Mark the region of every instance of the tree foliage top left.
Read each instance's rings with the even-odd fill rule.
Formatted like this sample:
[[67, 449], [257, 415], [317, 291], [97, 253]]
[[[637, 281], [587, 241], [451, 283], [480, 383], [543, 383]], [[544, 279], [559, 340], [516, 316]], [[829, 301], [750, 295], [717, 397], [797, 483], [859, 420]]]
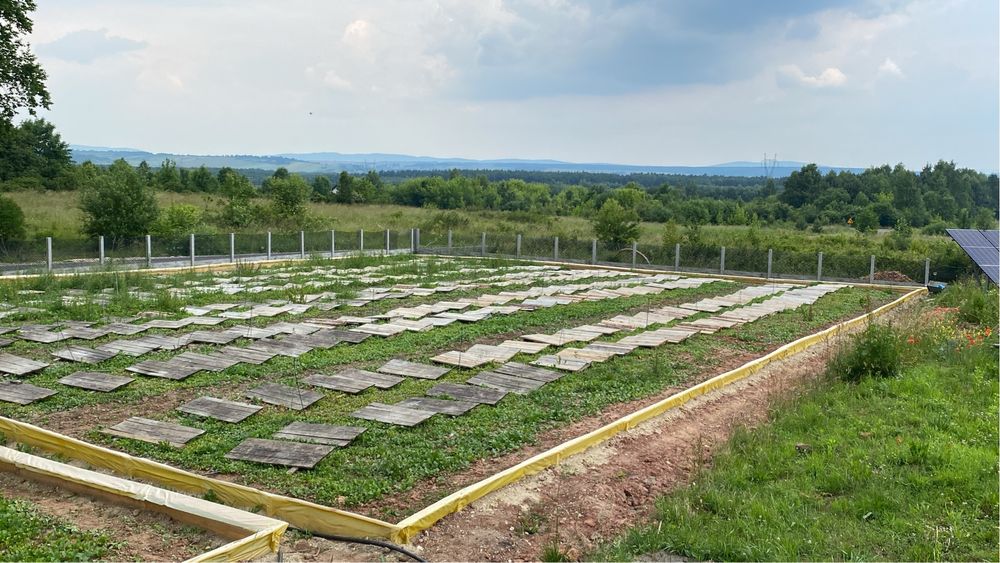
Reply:
[[45, 86], [46, 74], [35, 58], [26, 39], [27, 35], [31, 33], [33, 24], [28, 14], [36, 8], [34, 0], [0, 0], [0, 126], [9, 126], [18, 110], [26, 110], [34, 116], [36, 108], [49, 109], [51, 102], [50, 96]]

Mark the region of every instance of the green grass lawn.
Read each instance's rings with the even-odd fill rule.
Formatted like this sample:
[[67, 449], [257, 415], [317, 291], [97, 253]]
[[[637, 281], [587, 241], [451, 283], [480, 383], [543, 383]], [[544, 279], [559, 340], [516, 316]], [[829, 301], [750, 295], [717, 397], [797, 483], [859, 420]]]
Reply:
[[640, 555], [663, 552], [704, 560], [998, 560], [998, 383], [995, 326], [985, 339], [983, 329], [958, 324], [954, 312], [924, 311], [917, 324], [902, 331], [903, 367], [898, 377], [868, 378], [852, 384], [831, 373], [806, 396], [776, 409], [768, 426], [736, 432], [723, 452], [692, 484], [658, 500], [654, 521], [635, 529], [591, 557], [598, 560], [630, 560]]
[[100, 533], [80, 531], [67, 522], [41, 514], [33, 505], [25, 501], [8, 499], [0, 496], [0, 561], [86, 561], [103, 558], [109, 555], [112, 547], [112, 541], [108, 536]]

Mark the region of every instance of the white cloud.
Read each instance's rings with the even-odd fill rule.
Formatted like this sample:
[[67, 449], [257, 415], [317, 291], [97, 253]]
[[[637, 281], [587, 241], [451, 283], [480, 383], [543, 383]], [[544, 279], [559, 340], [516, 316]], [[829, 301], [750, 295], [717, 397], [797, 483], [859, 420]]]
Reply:
[[878, 70], [880, 74], [896, 76], [897, 77], [903, 77], [904, 75], [902, 71], [895, 61], [887, 57], [879, 67]]
[[800, 68], [796, 64], [779, 66], [778, 72], [784, 77], [791, 80], [792, 83], [816, 88], [838, 87], [843, 86], [847, 81], [847, 77], [839, 68], [833, 67], [826, 68], [819, 74], [814, 76], [808, 75]]

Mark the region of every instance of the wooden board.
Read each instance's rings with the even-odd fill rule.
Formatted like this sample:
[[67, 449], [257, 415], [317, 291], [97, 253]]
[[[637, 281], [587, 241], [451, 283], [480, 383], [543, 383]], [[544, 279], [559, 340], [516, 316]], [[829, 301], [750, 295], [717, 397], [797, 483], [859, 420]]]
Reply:
[[336, 336], [341, 341], [355, 344], [360, 343], [369, 338], [371, 335], [363, 333], [346, 330], [330, 330], [329, 333]]
[[571, 341], [564, 336], [559, 335], [539, 334], [529, 334], [527, 335], [523, 335], [519, 338], [526, 341], [543, 343], [555, 346], [561, 346]]
[[351, 378], [338, 375], [330, 375], [314, 374], [301, 379], [304, 383], [315, 386], [339, 391], [352, 394], [356, 394], [369, 388], [373, 385], [370, 382], [358, 380]]
[[56, 391], [40, 387], [25, 383], [6, 381], [0, 381], [0, 401], [15, 403], [21, 405], [26, 405], [38, 400], [46, 398], [57, 393]]
[[210, 418], [232, 423], [238, 423], [262, 409], [261, 406], [204, 396], [195, 399], [177, 408], [178, 411], [198, 416]]
[[228, 346], [220, 349], [219, 353], [227, 357], [237, 360], [242, 363], [261, 364], [273, 358], [277, 354], [270, 352], [234, 346]]
[[348, 426], [339, 426], [324, 424], [293, 422], [276, 433], [273, 437], [282, 439], [316, 443], [332, 446], [342, 447], [347, 445], [366, 430], [362, 427]]
[[222, 371], [239, 363], [239, 360], [222, 354], [201, 354], [193, 352], [185, 352], [168, 361], [168, 363], [175, 364], [186, 365], [210, 371], [217, 372]]
[[546, 367], [550, 367], [566, 371], [574, 372], [582, 370], [589, 366], [589, 362], [573, 359], [567, 359], [553, 355], [539, 356], [539, 358], [532, 362], [532, 365]]
[[451, 369], [410, 362], [402, 360], [394, 359], [379, 367], [377, 371], [387, 374], [425, 379], [437, 379], [450, 371]]
[[520, 340], [507, 340], [497, 345], [499, 346], [514, 349], [521, 353], [532, 354], [538, 353], [549, 347], [551, 345], [540, 342], [531, 342]]
[[0, 373], [5, 373], [18, 376], [24, 375], [47, 368], [49, 364], [28, 359], [11, 354], [4, 353], [0, 353]]
[[520, 394], [526, 394], [544, 385], [544, 382], [499, 373], [491, 371], [482, 371], [477, 374], [468, 380], [468, 383]]
[[19, 333], [20, 339], [42, 343], [52, 343], [70, 338], [69, 336], [61, 333], [45, 331], [32, 331], [24, 330]]
[[498, 373], [545, 382], [549, 382], [554, 381], [562, 377], [560, 373], [538, 367], [515, 362], [509, 362], [493, 370]]
[[638, 346], [634, 346], [625, 344], [606, 342], [593, 342], [582, 348], [585, 350], [593, 350], [612, 353], [618, 355], [625, 355], [633, 351]]
[[199, 371], [200, 368], [167, 363], [169, 362], [153, 360], [148, 360], [128, 367], [126, 370], [131, 372], [149, 376], [177, 380], [181, 380]]
[[247, 391], [246, 396], [258, 399], [264, 402], [297, 410], [302, 410], [324, 397], [324, 394], [304, 389], [300, 389], [280, 384], [266, 384], [251, 390]]
[[418, 424], [433, 416], [436, 413], [427, 411], [380, 403], [372, 403], [350, 414], [353, 416], [363, 419], [410, 427]]
[[268, 352], [272, 352], [277, 355], [281, 355], [291, 357], [297, 357], [312, 350], [312, 347], [286, 340], [262, 339], [247, 347], [250, 349]]
[[139, 417], [132, 417], [114, 426], [102, 430], [103, 433], [118, 437], [133, 439], [156, 444], [165, 442], [175, 447], [181, 448], [192, 439], [203, 434], [204, 430], [197, 429], [181, 425], [157, 421]]
[[155, 345], [134, 340], [117, 340], [99, 346], [98, 349], [105, 350], [117, 353], [121, 353], [130, 356], [137, 357], [149, 353], [156, 349]]
[[488, 359], [492, 361], [501, 362], [507, 361], [519, 352], [511, 348], [481, 344], [476, 344], [469, 348], [465, 353], [474, 354]]
[[81, 362], [93, 364], [115, 357], [118, 353], [113, 351], [76, 346], [67, 346], [69, 347], [52, 352], [53, 356], [64, 360]]
[[13, 343], [13, 339], [8, 338], [4, 337], [0, 337], [0, 347], [4, 347], [9, 345]]
[[396, 335], [407, 330], [405, 327], [389, 324], [368, 323], [349, 330], [359, 332], [385, 337]]
[[453, 416], [458, 416], [467, 412], [481, 403], [476, 402], [430, 398], [426, 397], [413, 397], [395, 404], [398, 406]]
[[565, 359], [600, 363], [606, 361], [615, 355], [615, 352], [597, 350], [582, 348], [567, 348], [556, 353], [556, 356]]
[[453, 350], [431, 357], [431, 361], [444, 364], [467, 368], [473, 368], [489, 363], [495, 360], [475, 354]]
[[81, 388], [94, 391], [105, 392], [113, 391], [135, 380], [129, 377], [111, 375], [106, 373], [78, 371], [62, 378], [58, 382], [64, 385]]
[[507, 393], [506, 391], [470, 385], [445, 382], [436, 385], [427, 391], [427, 396], [442, 397], [449, 397], [458, 400], [494, 405], [500, 401]]
[[379, 389], [388, 389], [406, 380], [401, 377], [353, 368], [345, 368], [332, 375], [350, 378], [360, 382], [365, 382]]
[[247, 461], [273, 465], [278, 465], [308, 469], [312, 468], [333, 450], [332, 446], [321, 444], [312, 444], [293, 442], [289, 441], [248, 438], [224, 456], [228, 459]]
[[212, 344], [226, 345], [242, 336], [235, 332], [212, 330], [202, 330], [188, 333], [189, 342], [209, 343]]

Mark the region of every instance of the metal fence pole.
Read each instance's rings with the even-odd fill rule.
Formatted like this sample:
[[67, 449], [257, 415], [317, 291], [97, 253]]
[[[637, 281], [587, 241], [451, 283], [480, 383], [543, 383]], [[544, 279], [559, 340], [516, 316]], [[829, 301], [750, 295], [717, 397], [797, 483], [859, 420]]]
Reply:
[[391, 249], [390, 246], [390, 230], [386, 228], [385, 235], [385, 247], [386, 253], [389, 253]]
[[415, 231], [415, 238], [416, 250], [419, 251], [420, 245], [420, 228], [416, 228]]
[[772, 275], [773, 253], [773, 249], [768, 249], [767, 266], [767, 272], [766, 279], [771, 279]]
[[411, 252], [415, 253], [416, 251], [416, 242], [415, 229], [411, 227]]
[[870, 255], [870, 264], [869, 283], [874, 283], [875, 271], [875, 255]]
[[595, 265], [596, 265], [597, 261], [597, 239], [592, 239], [592, 250], [591, 263]]
[[99, 262], [102, 267], [105, 263], [105, 239], [103, 235], [101, 235], [98, 240], [99, 252]]
[[331, 236], [331, 240], [330, 255], [332, 259], [335, 256], [336, 250], [336, 243], [335, 230], [330, 230]]
[[725, 263], [726, 247], [722, 245], [720, 253], [720, 274], [725, 274]]
[[517, 234], [516, 239], [516, 258], [521, 258], [522, 236], [521, 234]]
[[362, 253], [364, 250], [364, 229], [359, 230], [359, 248]]
[[146, 249], [146, 262], [147, 268], [152, 268], [152, 251], [151, 236], [147, 234], [145, 237]]
[[485, 257], [486, 253], [486, 233], [484, 232], [482, 233], [481, 234], [481, 256]]
[[52, 237], [46, 237], [46, 251], [47, 255], [46, 262], [48, 271], [52, 271], [53, 264], [52, 247]]
[[272, 233], [268, 230], [266, 238], [266, 259], [271, 261], [272, 257]]
[[230, 250], [230, 262], [233, 263], [235, 262], [235, 234], [230, 232], [229, 236]]
[[818, 252], [817, 273], [817, 281], [821, 281], [822, 277], [823, 261], [823, 252]]
[[675, 271], [679, 271], [680, 265], [680, 243], [675, 243], [674, 267]]
[[195, 258], [196, 254], [195, 245], [195, 234], [191, 232], [189, 241], [190, 257], [190, 265], [193, 267], [195, 264]]
[[300, 231], [300, 258], [304, 259], [305, 257], [305, 240], [304, 231]]
[[553, 254], [554, 260], [558, 260], [559, 258], [559, 237], [555, 236], [557, 237], [554, 237], [554, 241]]
[[451, 255], [453, 251], [453, 233], [451, 229], [449, 229], [447, 235], [447, 254]]
[[637, 242], [633, 241], [631, 251], [632, 249], [632, 268], [635, 269], [637, 264]]
[[930, 269], [930, 259], [926, 257], [924, 267], [925, 265], [924, 272], [924, 284], [925, 286], [929, 285]]

